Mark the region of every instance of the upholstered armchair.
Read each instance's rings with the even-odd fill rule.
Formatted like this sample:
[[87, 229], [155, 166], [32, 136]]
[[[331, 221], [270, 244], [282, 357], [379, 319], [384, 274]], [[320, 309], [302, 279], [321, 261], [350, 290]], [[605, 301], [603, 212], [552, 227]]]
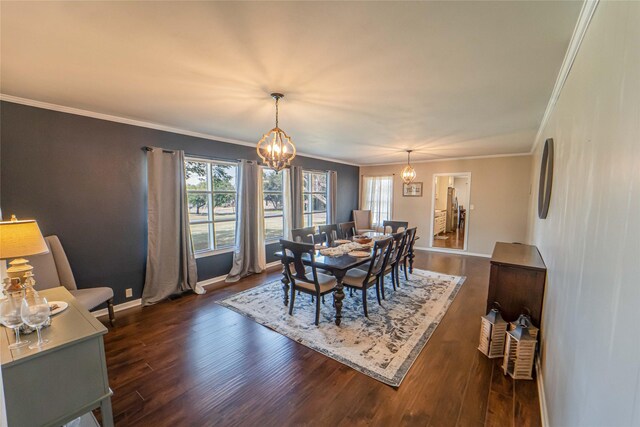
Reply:
[[356, 232], [359, 234], [376, 231], [372, 224], [372, 216], [370, 210], [353, 210], [353, 217], [355, 224]]
[[106, 302], [109, 314], [110, 322], [112, 326], [115, 324], [115, 318], [113, 304], [113, 298], [114, 294], [112, 289], [108, 287], [101, 287], [82, 289], [78, 289], [68, 260], [60, 241], [57, 236], [53, 235], [44, 238], [49, 249], [49, 253], [41, 255], [30, 257], [30, 263], [34, 268], [34, 274], [36, 281], [36, 290], [42, 290], [60, 286], [64, 286], [78, 301], [83, 306], [89, 311]]

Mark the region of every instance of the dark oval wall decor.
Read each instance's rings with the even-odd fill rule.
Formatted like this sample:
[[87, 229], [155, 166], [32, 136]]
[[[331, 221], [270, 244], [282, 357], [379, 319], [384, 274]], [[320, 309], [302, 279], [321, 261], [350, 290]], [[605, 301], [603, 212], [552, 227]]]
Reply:
[[545, 142], [541, 163], [538, 198], [538, 215], [540, 219], [545, 219], [547, 216], [549, 208], [551, 194], [553, 175], [554, 153], [554, 142], [552, 138], [548, 138]]

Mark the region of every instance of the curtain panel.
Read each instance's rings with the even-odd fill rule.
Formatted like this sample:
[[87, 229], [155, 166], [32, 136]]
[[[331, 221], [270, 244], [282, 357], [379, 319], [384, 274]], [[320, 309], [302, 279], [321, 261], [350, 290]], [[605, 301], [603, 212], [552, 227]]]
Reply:
[[393, 191], [393, 176], [363, 176], [362, 210], [371, 210], [372, 222], [372, 228], [382, 227], [383, 221], [392, 219]]
[[337, 223], [337, 171], [328, 171], [328, 191], [327, 208], [328, 224], [333, 224]]
[[290, 166], [291, 180], [291, 203], [292, 215], [291, 228], [301, 228], [304, 226], [303, 215], [303, 168], [299, 166]]
[[161, 148], [150, 147], [147, 152], [148, 204], [148, 243], [145, 282], [142, 295], [142, 305], [152, 305], [172, 295], [191, 290], [199, 294], [205, 293], [204, 289], [197, 284], [197, 269], [189, 225], [184, 156], [184, 151], [166, 151]]

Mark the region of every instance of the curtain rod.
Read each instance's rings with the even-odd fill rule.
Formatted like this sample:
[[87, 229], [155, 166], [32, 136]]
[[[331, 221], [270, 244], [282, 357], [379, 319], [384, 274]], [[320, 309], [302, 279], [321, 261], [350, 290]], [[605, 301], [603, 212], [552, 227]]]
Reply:
[[[153, 151], [154, 149], [153, 147], [145, 146], [141, 148], [143, 149], [141, 150], [148, 152]], [[162, 149], [162, 152], [165, 153], [169, 154], [173, 154], [176, 152], [172, 150], [170, 150]]]

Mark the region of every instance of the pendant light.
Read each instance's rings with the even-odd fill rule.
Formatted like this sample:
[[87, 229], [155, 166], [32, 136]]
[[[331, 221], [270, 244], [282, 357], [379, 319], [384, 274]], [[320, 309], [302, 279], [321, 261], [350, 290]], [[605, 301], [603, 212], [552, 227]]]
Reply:
[[268, 167], [273, 169], [279, 171], [289, 166], [291, 161], [296, 155], [296, 148], [288, 135], [283, 130], [278, 127], [278, 106], [279, 100], [285, 96], [280, 93], [272, 93], [271, 95], [275, 100], [275, 127], [263, 136], [258, 143], [257, 148], [257, 153]]
[[406, 150], [408, 154], [408, 158], [407, 165], [402, 169], [401, 176], [403, 181], [408, 184], [412, 182], [416, 177], [416, 172], [414, 168], [410, 165], [410, 154], [413, 150]]

